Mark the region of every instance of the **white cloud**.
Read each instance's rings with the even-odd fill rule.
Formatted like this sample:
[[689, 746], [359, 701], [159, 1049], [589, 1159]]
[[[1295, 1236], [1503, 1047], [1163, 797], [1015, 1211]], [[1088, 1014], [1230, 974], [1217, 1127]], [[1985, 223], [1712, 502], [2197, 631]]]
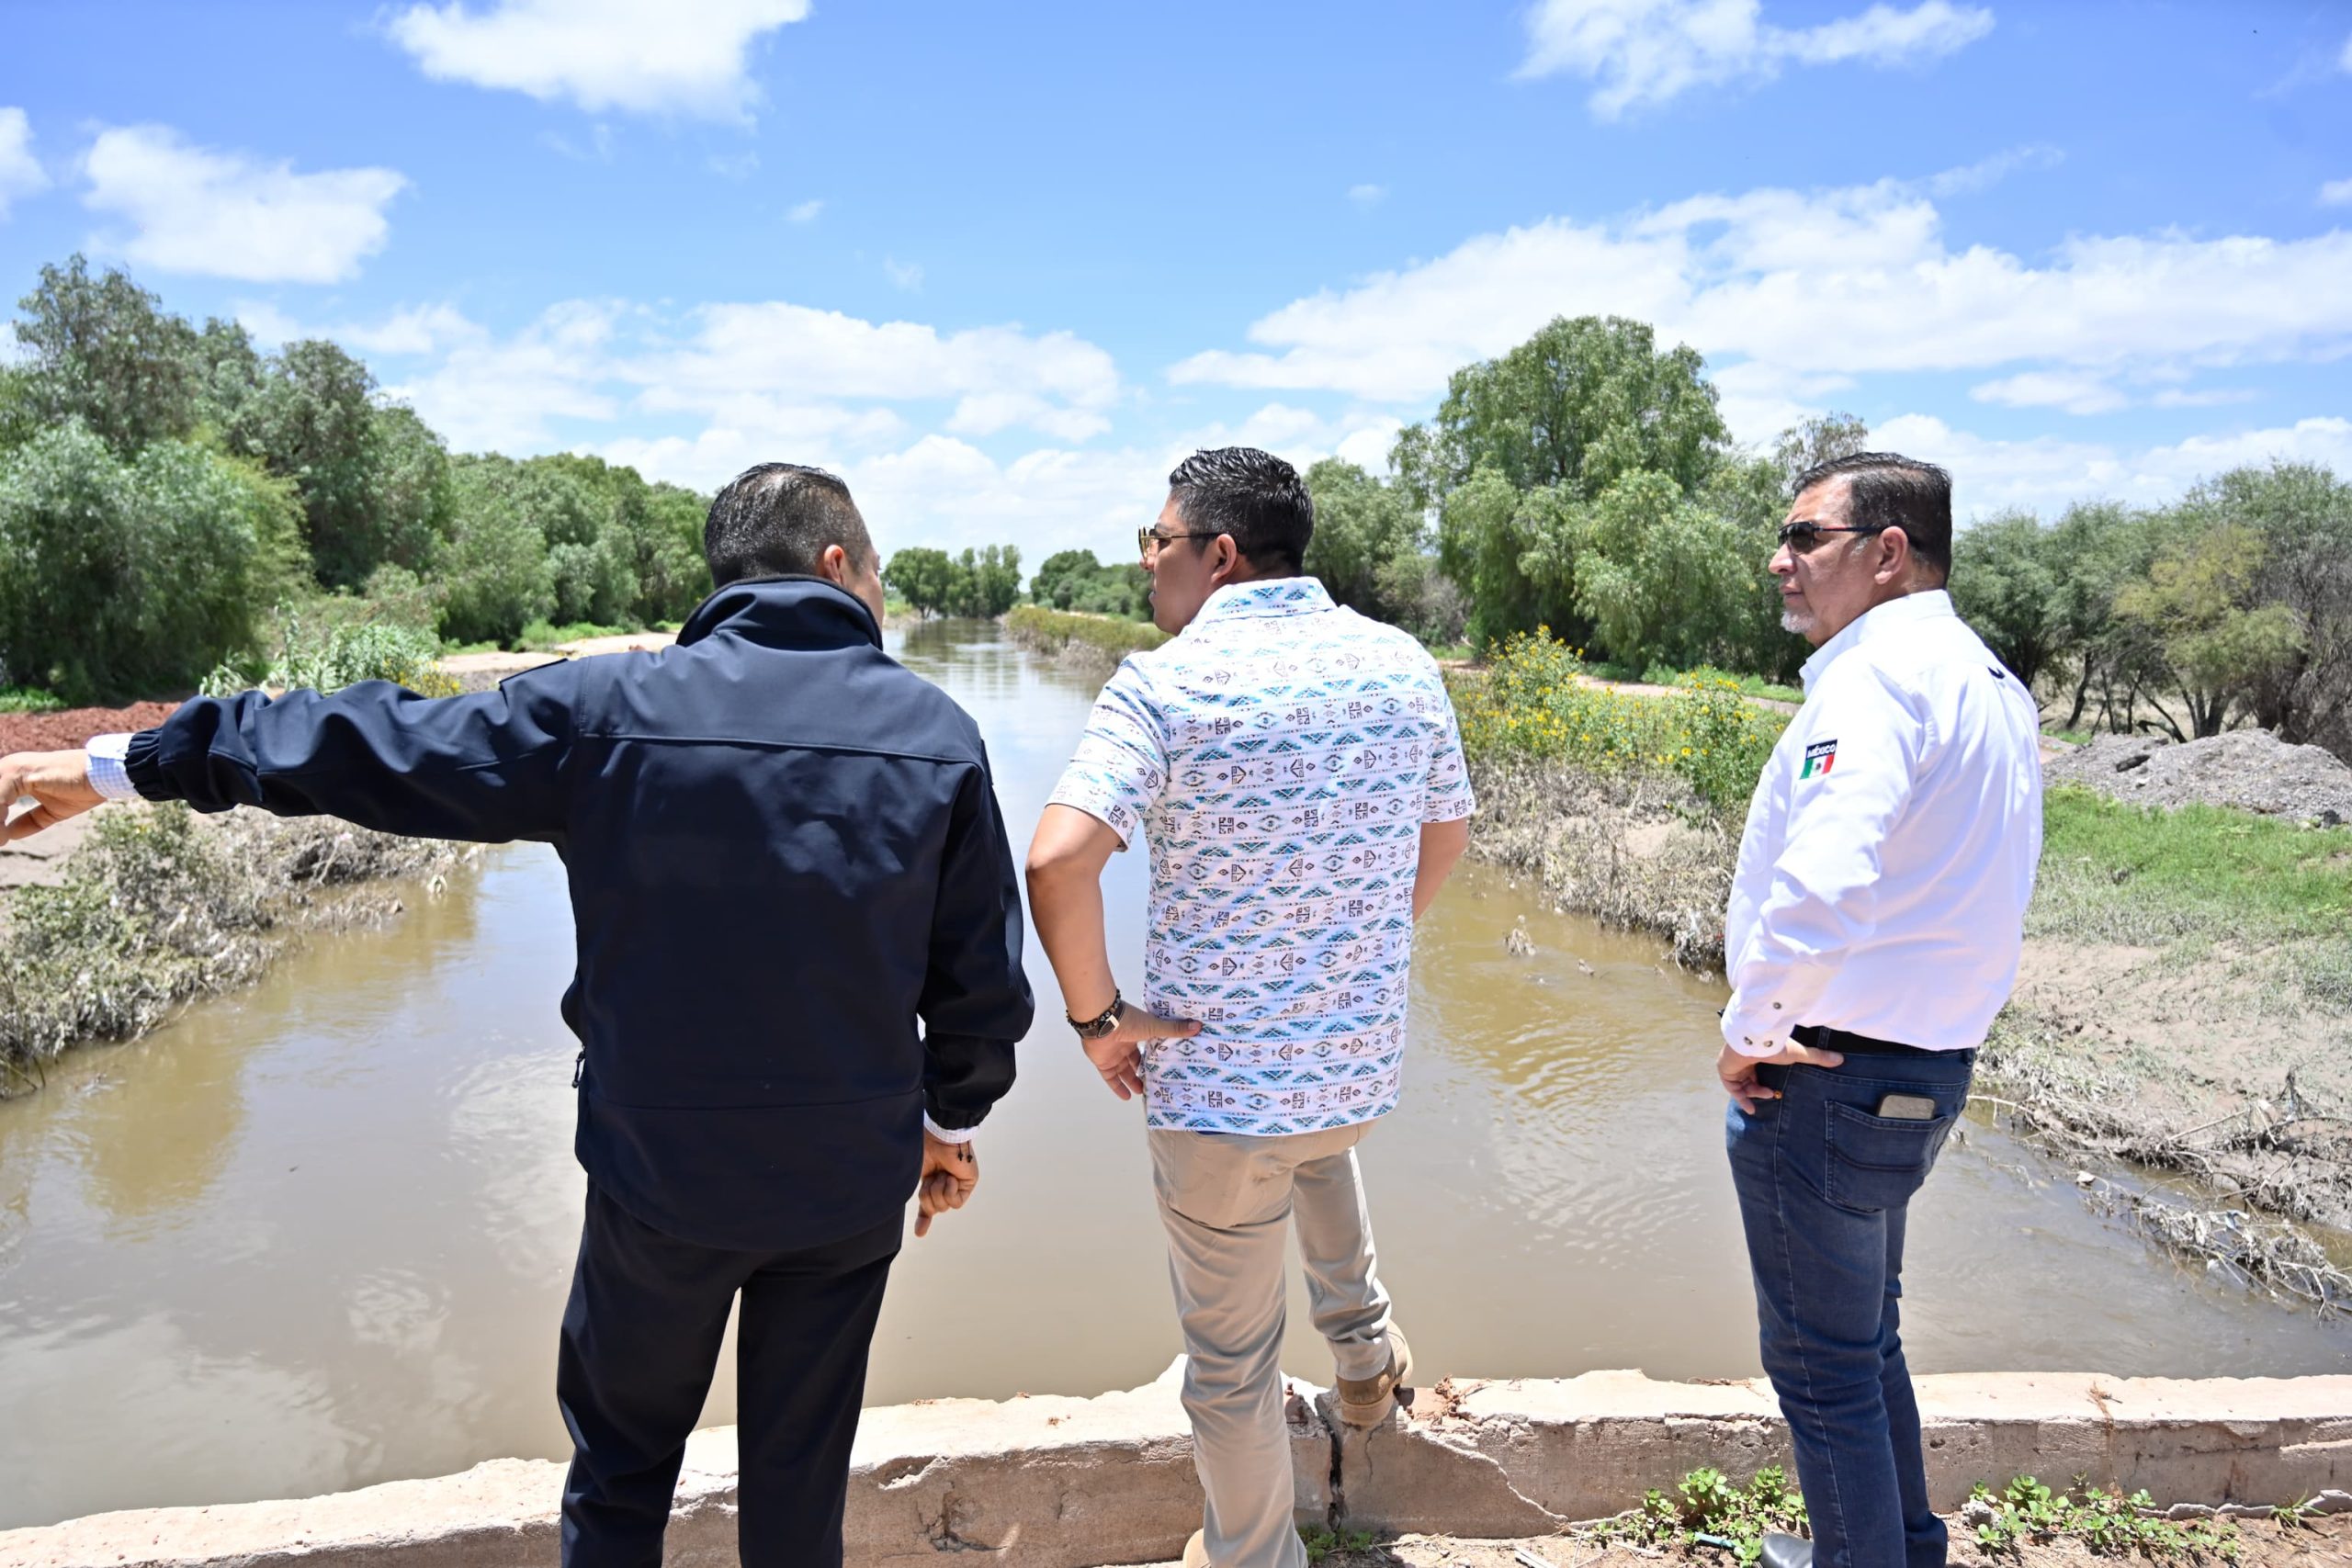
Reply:
[[2256, 389], [2249, 388], [2218, 388], [2199, 390], [2168, 389], [2158, 392], [2151, 400], [2154, 406], [2171, 409], [2213, 407], [2254, 401], [2260, 396]]
[[32, 152], [30, 125], [25, 110], [17, 107], [0, 107], [0, 220], [6, 217], [13, 199], [46, 189], [50, 182], [47, 174]]
[[610, 110], [676, 114], [747, 122], [760, 95], [749, 73], [749, 52], [759, 37], [808, 15], [808, 0], [501, 0], [479, 14], [460, 0], [445, 5], [413, 5], [390, 19], [389, 33], [429, 77], [521, 92], [542, 101], [567, 98], [591, 113]]
[[1368, 209], [1380, 204], [1388, 194], [1385, 186], [1375, 184], [1365, 183], [1351, 186], [1346, 194], [1349, 200], [1362, 209]]
[[2015, 172], [2051, 170], [2064, 161], [2063, 150], [2047, 144], [2032, 143], [2009, 149], [1972, 164], [1941, 172], [1920, 183], [1928, 194], [1934, 197], [1973, 194], [1991, 188]]
[[1992, 440], [1953, 429], [1939, 417], [1913, 414], [1888, 420], [1872, 429], [1872, 446], [1943, 464], [1953, 473], [1955, 512], [1963, 518], [1979, 517], [2010, 507], [2025, 507], [2051, 518], [2075, 501], [2115, 499], [2141, 505], [2168, 502], [2198, 480], [2237, 467], [2280, 459], [2327, 464], [2339, 472], [2352, 471], [2352, 420], [2330, 416], [2306, 418], [2288, 426], [2194, 436], [2178, 443], [2126, 452], [2109, 446], [2042, 436], [2022, 441]]
[[762, 165], [757, 152], [747, 151], [739, 153], [724, 155], [713, 155], [706, 161], [713, 173], [724, 178], [739, 181], [748, 179], [756, 175]]
[[901, 264], [891, 258], [886, 257], [883, 262], [883, 270], [896, 288], [908, 292], [921, 292], [924, 278], [924, 268], [919, 264]]
[[825, 205], [822, 199], [813, 198], [797, 203], [786, 211], [787, 220], [797, 224], [803, 224], [814, 221], [821, 213]]
[[[944, 334], [930, 325], [906, 321], [878, 322], [779, 301], [705, 306], [692, 313], [694, 330], [685, 343], [634, 357], [617, 367], [620, 377], [642, 387], [646, 406], [662, 411], [712, 412], [740, 395], [780, 396], [792, 400], [905, 400], [955, 398], [965, 401], [967, 434], [1003, 428], [999, 417], [1032, 423], [1053, 410], [1098, 414], [1115, 401], [1121, 388], [1114, 362], [1103, 349], [1065, 332], [1031, 334], [1016, 326], [975, 328]], [[1030, 401], [1006, 401], [1003, 395], [1020, 395]]]
[[371, 167], [296, 174], [288, 161], [269, 164], [240, 154], [196, 147], [168, 127], [140, 126], [105, 130], [98, 134], [83, 163], [88, 184], [85, 205], [130, 221], [133, 232], [118, 241], [100, 235], [92, 243], [164, 270], [260, 282], [332, 283], [355, 276], [363, 259], [383, 249], [390, 230], [383, 210], [409, 182], [390, 168]]
[[1736, 197], [1706, 196], [1594, 224], [1560, 219], [1472, 238], [1440, 258], [1283, 305], [1249, 327], [1253, 351], [1209, 350], [1172, 367], [1173, 380], [1276, 389], [1325, 389], [1390, 403], [1432, 399], [1455, 367], [1510, 349], [1555, 315], [1618, 314], [1654, 323], [1662, 344], [1688, 343], [1711, 358], [1736, 434], [1756, 441], [1780, 427], [1749, 422], [1871, 372], [2036, 370], [2111, 375], [2336, 353], [2352, 345], [2352, 231], [2282, 241], [2256, 236], [2195, 237], [2178, 232], [2071, 239], [2035, 261], [1986, 245], [1954, 246], [1931, 199], [1916, 187], [1893, 181], [1823, 192], [1761, 189]]
[[447, 303], [401, 308], [379, 321], [307, 325], [267, 301], [239, 301], [234, 315], [259, 345], [267, 350], [301, 338], [326, 338], [363, 354], [401, 356], [424, 355], [485, 338], [484, 330]]
[[1978, 400], [1995, 402], [2012, 407], [2056, 407], [2069, 413], [2088, 414], [2108, 412], [2127, 406], [2129, 398], [2102, 376], [2073, 372], [2030, 371], [1975, 386], [1970, 394]]
[[1529, 78], [1572, 73], [1597, 83], [1588, 105], [1600, 118], [1615, 119], [1630, 109], [1664, 103], [1696, 86], [1771, 78], [1786, 64], [1816, 65], [1855, 62], [1884, 67], [1947, 55], [1986, 35], [1995, 24], [1991, 10], [1945, 0], [1925, 0], [1906, 10], [1878, 3], [1859, 14], [1809, 28], [1784, 28], [1762, 21], [1760, 0], [1540, 0], [1528, 14], [1529, 51], [1519, 73]]
[[2323, 184], [2317, 198], [2324, 205], [2352, 205], [2352, 177]]
[[2347, 37], [2339, 59], [2340, 67], [2347, 73], [2352, 73], [2352, 37]]
[[620, 400], [605, 389], [610, 378], [608, 350], [620, 311], [609, 304], [575, 300], [552, 307], [526, 330], [503, 344], [477, 338], [454, 346], [431, 370], [384, 389], [389, 396], [407, 401], [458, 450], [527, 451], [546, 448], [553, 439], [550, 418], [610, 420], [620, 412]]

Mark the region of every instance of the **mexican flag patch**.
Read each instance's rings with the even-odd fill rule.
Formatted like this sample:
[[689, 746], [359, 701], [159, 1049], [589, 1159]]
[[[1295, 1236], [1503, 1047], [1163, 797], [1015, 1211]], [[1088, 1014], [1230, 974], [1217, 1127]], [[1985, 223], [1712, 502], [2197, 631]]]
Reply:
[[1838, 742], [1833, 739], [1811, 743], [1806, 747], [1800, 779], [1807, 779], [1819, 775], [1826, 775], [1834, 765]]

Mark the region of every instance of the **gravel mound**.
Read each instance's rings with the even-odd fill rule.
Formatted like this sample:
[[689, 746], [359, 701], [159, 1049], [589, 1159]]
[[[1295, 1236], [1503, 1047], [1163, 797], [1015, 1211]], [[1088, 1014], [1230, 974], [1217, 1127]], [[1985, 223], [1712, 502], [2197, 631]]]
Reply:
[[2332, 827], [2352, 821], [2352, 766], [2316, 746], [2286, 744], [2268, 731], [2248, 728], [2181, 744], [2152, 736], [2102, 735], [2044, 763], [2047, 783], [2077, 784], [2122, 801], [2168, 808], [2194, 803], [2235, 808]]

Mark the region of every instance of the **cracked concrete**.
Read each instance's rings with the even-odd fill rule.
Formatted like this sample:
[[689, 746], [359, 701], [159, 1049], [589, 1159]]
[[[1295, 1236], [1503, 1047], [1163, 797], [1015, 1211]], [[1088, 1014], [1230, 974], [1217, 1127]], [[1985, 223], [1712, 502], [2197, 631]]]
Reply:
[[[1338, 1422], [1324, 1391], [1295, 1380], [1287, 1402], [1299, 1518], [1343, 1529], [1497, 1539], [1546, 1534], [1560, 1523], [1610, 1514], [1702, 1464], [1740, 1476], [1787, 1459], [1786, 1437], [1768, 1389], [1757, 1382], [1657, 1383], [1637, 1372], [1604, 1371], [1562, 1381], [1449, 1380], [1417, 1392], [1413, 1408], [1367, 1433]], [[948, 1560], [1056, 1568], [1167, 1562], [1200, 1521], [1201, 1502], [1179, 1390], [1182, 1361], [1149, 1386], [1089, 1399], [939, 1400], [866, 1411], [855, 1450], [846, 1527], [848, 1562], [859, 1568]], [[1972, 1483], [2028, 1472], [2147, 1488], [2161, 1503], [2263, 1504], [2352, 1486], [2352, 1376], [2274, 1380], [2124, 1380], [2084, 1374], [1976, 1374], [1919, 1379], [1932, 1490], [1939, 1508], [1956, 1507]], [[439, 1480], [401, 1482], [310, 1500], [128, 1512], [0, 1534], [0, 1568], [504, 1568], [553, 1562], [562, 1466], [505, 1459]], [[735, 1431], [713, 1427], [690, 1441], [665, 1555], [673, 1568], [723, 1568], [735, 1562]]]

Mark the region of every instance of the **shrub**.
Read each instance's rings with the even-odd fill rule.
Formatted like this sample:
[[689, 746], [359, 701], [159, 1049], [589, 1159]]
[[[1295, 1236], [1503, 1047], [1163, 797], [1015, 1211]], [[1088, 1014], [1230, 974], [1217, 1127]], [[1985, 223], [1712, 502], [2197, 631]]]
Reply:
[[223, 695], [257, 686], [281, 690], [308, 689], [326, 694], [362, 681], [385, 680], [428, 696], [455, 695], [458, 685], [436, 667], [441, 645], [428, 630], [383, 621], [325, 626], [282, 604], [277, 612], [277, 653], [257, 669], [228, 663], [217, 667], [203, 683], [206, 694]]
[[1685, 676], [1674, 696], [1659, 696], [1615, 692], [1588, 680], [1581, 654], [1540, 630], [1511, 637], [1497, 650], [1485, 674], [1460, 682], [1455, 700], [1465, 749], [1475, 757], [1514, 757], [1566, 761], [1594, 773], [1652, 772], [1678, 775], [1719, 812], [1729, 815], [1743, 807], [1786, 720], [1745, 700], [1726, 676]]

